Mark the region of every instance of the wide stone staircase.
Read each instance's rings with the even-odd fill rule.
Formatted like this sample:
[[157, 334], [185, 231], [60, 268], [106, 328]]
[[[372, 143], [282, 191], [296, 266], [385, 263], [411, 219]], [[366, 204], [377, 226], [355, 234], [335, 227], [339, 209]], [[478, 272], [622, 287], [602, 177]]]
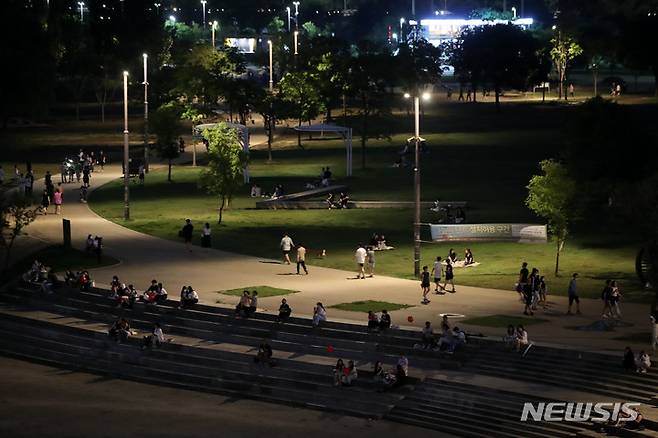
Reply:
[[[621, 372], [620, 358], [614, 356], [534, 346], [525, 357], [503, 350], [501, 342], [473, 338], [465, 348], [453, 355], [414, 349], [413, 344], [418, 342], [418, 333], [407, 330], [392, 329], [383, 334], [368, 333], [364, 325], [327, 322], [319, 328], [312, 328], [309, 319], [292, 317], [284, 324], [275, 323], [274, 315], [261, 313], [247, 319], [234, 317], [233, 309], [199, 304], [190, 309], [180, 310], [172, 300], [156, 307], [136, 303], [133, 309], [116, 308], [105, 290], [96, 289], [86, 292], [65, 288], [46, 296], [33, 285], [13, 284], [0, 291], [0, 354], [41, 362], [57, 366], [157, 384], [324, 410], [407, 423], [457, 436], [541, 437], [602, 436], [590, 423], [520, 423], [523, 402], [548, 401], [539, 391], [532, 397], [514, 392], [514, 382], [522, 381], [579, 390], [598, 396], [602, 401], [621, 400], [655, 404], [658, 374], [653, 370], [645, 376]], [[147, 334], [157, 321], [174, 341], [159, 348], [141, 349], [141, 336], [133, 336], [125, 343], [118, 344], [107, 337], [107, 328], [119, 317], [128, 318], [132, 328]], [[380, 360], [389, 368], [394, 366], [401, 352], [409, 358], [412, 372], [408, 384], [394, 391], [383, 391], [373, 382], [370, 371], [375, 360]], [[498, 380], [508, 379], [509, 387], [504, 390], [427, 377], [438, 373], [489, 375]], [[332, 367], [338, 357], [357, 362], [359, 378], [355, 386], [348, 388], [333, 387]], [[253, 358], [261, 339], [266, 339], [275, 351], [276, 365], [272, 367], [255, 364]], [[614, 431], [619, 436], [658, 437], [658, 425], [649, 421], [644, 431]]]

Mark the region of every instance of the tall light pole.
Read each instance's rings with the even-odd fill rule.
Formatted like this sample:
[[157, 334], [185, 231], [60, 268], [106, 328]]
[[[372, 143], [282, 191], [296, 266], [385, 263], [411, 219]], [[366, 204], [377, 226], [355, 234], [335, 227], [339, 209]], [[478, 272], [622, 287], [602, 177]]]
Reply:
[[300, 3], [299, 1], [293, 1], [293, 5], [295, 6], [295, 21], [296, 29], [298, 29], [298, 16], [299, 12], [298, 8]]
[[272, 41], [268, 39], [269, 55], [269, 91], [272, 92], [273, 90], [273, 62]]
[[400, 18], [400, 41], [402, 41], [403, 37], [403, 26], [405, 22], [405, 18]]
[[81, 1], [78, 2], [78, 3], [80, 11], [81, 22], [84, 22], [84, 7], [85, 3]]
[[161, 3], [156, 3], [158, 2], [154, 3], [155, 8], [156, 6], [156, 12], [158, 16], [159, 14], [159, 9], [161, 5]]
[[517, 17], [517, 11], [516, 7], [512, 7], [511, 10], [513, 14], [513, 19], [516, 19]]
[[291, 9], [288, 5], [288, 7], [286, 7], [287, 13], [287, 22], [288, 32], [292, 31], [291, 30]]
[[216, 41], [215, 39], [216, 35], [216, 31], [218, 24], [219, 23], [215, 20], [212, 24], [212, 46], [214, 51], [216, 48]]
[[123, 75], [124, 108], [124, 161], [123, 165], [124, 177], [124, 219], [127, 220], [130, 218], [129, 195], [129, 141], [128, 118], [128, 72], [124, 70]]
[[[421, 194], [420, 151], [420, 99], [429, 100], [429, 93], [424, 93], [420, 97], [417, 92], [413, 97], [415, 126], [414, 135], [415, 148], [414, 173], [414, 223], [413, 227], [414, 241], [414, 275], [418, 278], [420, 275], [421, 249], [420, 229], [421, 221]], [[410, 94], [406, 93], [404, 98], [411, 98]]]
[[144, 87], [144, 168], [147, 173], [149, 169], [149, 150], [148, 127], [148, 85], [147, 64], [148, 56], [145, 52], [143, 55], [143, 73], [144, 79], [143, 83]]
[[207, 0], [201, 0], [202, 8], [203, 27], [205, 30], [206, 24], [206, 6]]
[[296, 30], [293, 35], [294, 35], [294, 55], [298, 55], [298, 36], [299, 32]]

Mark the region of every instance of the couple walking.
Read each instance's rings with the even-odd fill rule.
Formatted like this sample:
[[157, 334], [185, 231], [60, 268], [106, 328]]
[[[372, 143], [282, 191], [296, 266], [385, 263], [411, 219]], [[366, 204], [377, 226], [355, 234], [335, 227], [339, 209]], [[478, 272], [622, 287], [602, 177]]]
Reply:
[[294, 247], [296, 250], [296, 272], [299, 276], [300, 272], [300, 267], [304, 272], [308, 276], [308, 270], [305, 263], [306, 249], [303, 245], [300, 244], [296, 246], [293, 241], [288, 235], [289, 234], [285, 233], [281, 240], [280, 245], [283, 255], [283, 264], [291, 264], [290, 253]]

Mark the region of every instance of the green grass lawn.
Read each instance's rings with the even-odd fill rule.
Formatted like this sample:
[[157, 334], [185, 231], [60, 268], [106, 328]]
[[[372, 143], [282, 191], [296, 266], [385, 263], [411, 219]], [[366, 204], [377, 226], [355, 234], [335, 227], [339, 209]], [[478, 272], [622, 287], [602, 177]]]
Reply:
[[547, 320], [539, 318], [529, 318], [516, 316], [502, 315], [493, 315], [468, 319], [461, 321], [462, 325], [463, 324], [497, 328], [505, 328], [509, 325], [522, 325], [527, 326], [547, 322]]
[[358, 301], [347, 303], [342, 303], [330, 306], [330, 308], [347, 311], [368, 313], [368, 311], [379, 312], [383, 310], [392, 311], [408, 308], [413, 306], [401, 304], [379, 301], [366, 300], [368, 301]]
[[[186, 217], [192, 218], [198, 229], [205, 221], [213, 225], [213, 247], [235, 252], [278, 259], [280, 235], [287, 231], [296, 243], [306, 246], [308, 264], [350, 270], [354, 270], [353, 253], [357, 244], [368, 242], [373, 233], [384, 234], [394, 250], [377, 253], [376, 273], [412, 279], [413, 265], [412, 229], [413, 213], [411, 209], [295, 210], [255, 210], [256, 199], [248, 197], [249, 187], [244, 187], [226, 211], [221, 226], [217, 225], [217, 199], [207, 195], [197, 184], [199, 168], [174, 167], [172, 183], [167, 182], [164, 171], [149, 172], [145, 186], [131, 188], [131, 221], [123, 222], [122, 186], [119, 180], [91, 194], [90, 205], [99, 215], [139, 231], [174, 240]], [[558, 153], [559, 131], [551, 130], [547, 122], [560, 124], [563, 120], [546, 107], [509, 107], [504, 118], [479, 107], [474, 110], [479, 119], [468, 118], [463, 106], [453, 105], [457, 114], [432, 114], [423, 119], [430, 152], [422, 157], [422, 200], [468, 201], [467, 221], [471, 223], [512, 222], [542, 222], [524, 207], [527, 183], [540, 160]], [[453, 246], [460, 255], [468, 245], [480, 266], [455, 270], [456, 285], [481, 286], [512, 291], [522, 261], [526, 261], [546, 276], [549, 294], [565, 295], [570, 273], [580, 272], [580, 294], [584, 297], [598, 297], [604, 280], [610, 277], [619, 280], [626, 300], [647, 301], [652, 297], [643, 291], [634, 273], [635, 242], [632, 236], [585, 227], [589, 233], [574, 232], [568, 241], [561, 259], [561, 276], [554, 276], [555, 249], [553, 244], [524, 244], [508, 242], [429, 243], [422, 246], [422, 264], [430, 265], [437, 255], [444, 257]], [[294, 139], [285, 137], [276, 142], [273, 161], [268, 163], [263, 149], [252, 151], [251, 178], [267, 191], [282, 183], [288, 193], [302, 190], [305, 183], [316, 180], [322, 166], [330, 166], [337, 181], [349, 185], [352, 200], [413, 200], [413, 170], [391, 167], [407, 134], [394, 132], [390, 139], [370, 140], [367, 150], [367, 169], [360, 169], [360, 148], [355, 137], [353, 177], [345, 178], [345, 152], [341, 141], [333, 139], [304, 140], [304, 151], [296, 147]], [[422, 212], [421, 223], [436, 222], [435, 214], [427, 210]], [[394, 129], [403, 130], [409, 120], [398, 118]], [[421, 239], [431, 241], [429, 229], [424, 228]], [[324, 249], [327, 257], [318, 257]]]
[[248, 286], [250, 287], [239, 288], [228, 290], [218, 292], [225, 295], [238, 296], [242, 296], [244, 291], [246, 290], [250, 292], [257, 291], [259, 297], [262, 298], [298, 293], [299, 291], [278, 288], [267, 286]]

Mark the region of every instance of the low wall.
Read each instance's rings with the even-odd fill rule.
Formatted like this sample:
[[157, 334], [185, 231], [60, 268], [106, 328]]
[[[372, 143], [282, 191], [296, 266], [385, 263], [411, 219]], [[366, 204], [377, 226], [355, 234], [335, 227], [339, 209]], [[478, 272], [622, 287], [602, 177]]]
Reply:
[[[255, 206], [259, 209], [328, 209], [327, 203], [323, 200], [306, 201], [284, 200], [272, 200], [257, 202]], [[414, 208], [414, 202], [410, 201], [348, 201], [348, 208], [368, 209], [395, 208], [409, 209]], [[441, 202], [442, 207], [449, 205], [454, 208], [458, 207], [465, 208], [468, 202], [459, 202]], [[428, 209], [434, 206], [434, 202], [421, 202], [421, 209]]]

